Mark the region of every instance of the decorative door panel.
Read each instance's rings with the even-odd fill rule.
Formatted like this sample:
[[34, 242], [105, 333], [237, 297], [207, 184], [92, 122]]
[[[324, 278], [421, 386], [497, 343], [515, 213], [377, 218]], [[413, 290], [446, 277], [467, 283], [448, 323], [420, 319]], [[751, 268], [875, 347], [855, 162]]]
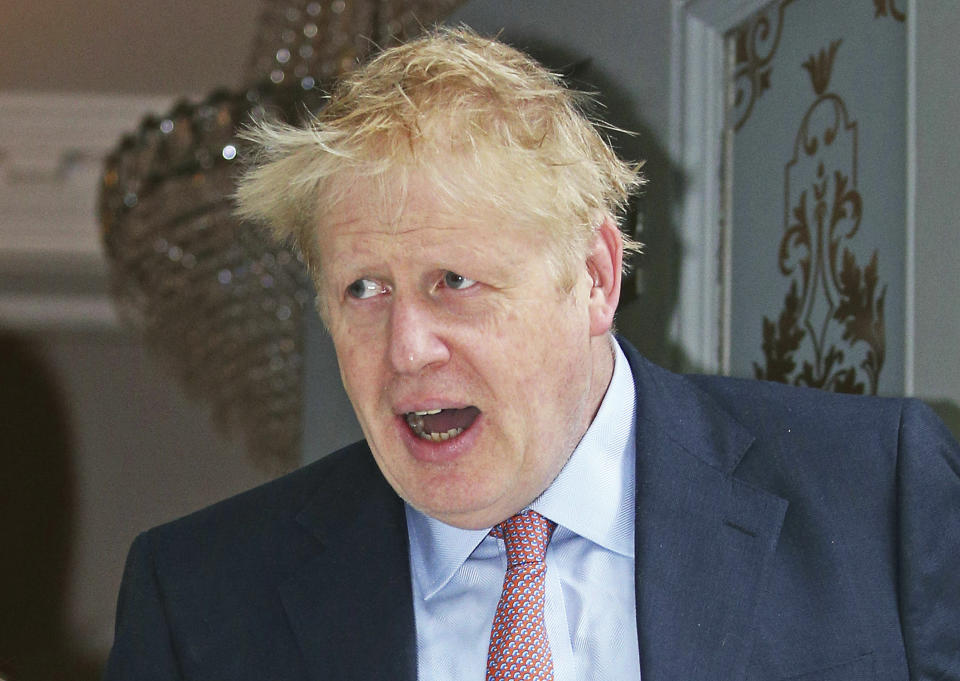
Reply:
[[906, 208], [906, 18], [892, 0], [778, 0], [731, 31], [726, 38], [728, 106], [726, 124], [724, 195], [727, 220], [724, 236], [726, 331], [722, 336], [730, 373], [846, 392], [900, 394], [904, 388], [904, 267]]

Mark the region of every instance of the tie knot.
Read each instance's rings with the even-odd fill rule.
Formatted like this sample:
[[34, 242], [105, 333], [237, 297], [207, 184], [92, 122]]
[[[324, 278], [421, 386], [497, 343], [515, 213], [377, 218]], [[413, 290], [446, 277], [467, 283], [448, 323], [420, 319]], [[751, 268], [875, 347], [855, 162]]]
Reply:
[[508, 569], [520, 564], [531, 563], [541, 563], [545, 560], [546, 549], [556, 524], [535, 511], [527, 510], [511, 517], [491, 529], [491, 536], [504, 539], [507, 555]]

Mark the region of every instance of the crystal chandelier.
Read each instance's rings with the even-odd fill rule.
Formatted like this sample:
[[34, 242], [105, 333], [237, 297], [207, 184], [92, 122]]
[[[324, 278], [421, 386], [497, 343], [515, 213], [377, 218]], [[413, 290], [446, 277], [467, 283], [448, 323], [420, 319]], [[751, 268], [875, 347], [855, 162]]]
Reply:
[[312, 313], [312, 290], [301, 256], [294, 249], [273, 243], [258, 227], [235, 220], [231, 198], [239, 158], [237, 128], [266, 116], [297, 123], [323, 104], [321, 85], [352, 68], [376, 49], [404, 40], [449, 13], [461, 0], [266, 0], [246, 75], [247, 88], [240, 92], [215, 91], [200, 103], [181, 102], [165, 115], [146, 117], [136, 132], [123, 138], [105, 162], [99, 205], [102, 234], [111, 274], [111, 287], [123, 319], [139, 331], [150, 347], [163, 356], [191, 395], [209, 405], [220, 429], [240, 432], [258, 466], [274, 474], [296, 467], [300, 458], [304, 315]]

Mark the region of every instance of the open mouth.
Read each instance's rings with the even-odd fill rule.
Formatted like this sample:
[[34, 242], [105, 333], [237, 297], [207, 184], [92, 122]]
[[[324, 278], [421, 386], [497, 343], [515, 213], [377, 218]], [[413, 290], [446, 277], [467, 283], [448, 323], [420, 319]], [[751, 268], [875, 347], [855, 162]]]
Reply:
[[469, 428], [480, 414], [480, 410], [472, 406], [462, 408], [451, 408], [409, 412], [405, 414], [406, 421], [414, 434], [423, 439], [438, 442], [445, 441], [456, 437]]

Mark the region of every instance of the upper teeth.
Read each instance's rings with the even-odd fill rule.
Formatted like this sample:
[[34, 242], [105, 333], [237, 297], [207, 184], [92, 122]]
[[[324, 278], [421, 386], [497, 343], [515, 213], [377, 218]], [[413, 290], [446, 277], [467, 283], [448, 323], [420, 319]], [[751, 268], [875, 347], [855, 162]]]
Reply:
[[452, 428], [444, 432], [429, 432], [424, 430], [424, 422], [423, 417], [429, 415], [434, 415], [440, 413], [443, 409], [433, 409], [431, 410], [425, 410], [408, 412], [406, 416], [407, 423], [420, 438], [437, 442], [447, 440], [458, 435], [463, 432], [463, 428]]

